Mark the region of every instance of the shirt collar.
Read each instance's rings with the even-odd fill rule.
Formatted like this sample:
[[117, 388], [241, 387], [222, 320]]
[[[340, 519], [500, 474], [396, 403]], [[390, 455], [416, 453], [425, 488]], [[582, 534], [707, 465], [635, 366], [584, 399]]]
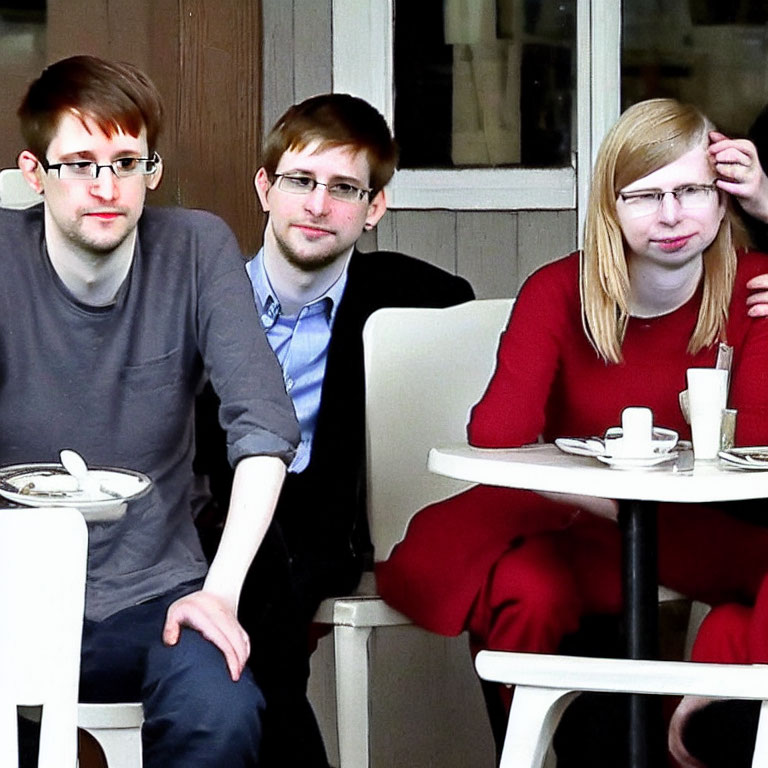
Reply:
[[[246, 264], [246, 271], [250, 279], [257, 307], [267, 328], [272, 327], [280, 314], [280, 304], [276, 294], [270, 282], [264, 263], [264, 247], [262, 247], [253, 259]], [[345, 257], [344, 269], [339, 277], [324, 294], [314, 299], [305, 306], [310, 306], [323, 302], [327, 309], [329, 323], [333, 323], [346, 286], [350, 259], [354, 249], [352, 247]]]

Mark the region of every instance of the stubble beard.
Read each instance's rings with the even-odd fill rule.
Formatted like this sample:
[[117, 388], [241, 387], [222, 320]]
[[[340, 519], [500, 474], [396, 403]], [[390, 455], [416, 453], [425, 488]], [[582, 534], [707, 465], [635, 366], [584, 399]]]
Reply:
[[333, 263], [347, 251], [347, 249], [339, 252], [333, 251], [325, 253], [306, 255], [299, 255], [292, 249], [288, 243], [276, 236], [275, 241], [282, 255], [288, 264], [302, 272], [311, 273], [323, 270]]
[[124, 227], [123, 231], [102, 239], [98, 239], [85, 231], [83, 215], [78, 218], [79, 226], [76, 224], [67, 229], [65, 233], [67, 237], [76, 247], [82, 251], [97, 255], [108, 255], [113, 252], [123, 244], [135, 226], [130, 226], [126, 217], [123, 221]]

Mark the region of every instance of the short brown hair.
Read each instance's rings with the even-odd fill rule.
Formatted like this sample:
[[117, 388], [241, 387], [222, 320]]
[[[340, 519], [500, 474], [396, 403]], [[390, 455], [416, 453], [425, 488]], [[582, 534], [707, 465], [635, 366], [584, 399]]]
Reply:
[[369, 163], [371, 176], [369, 181], [373, 196], [386, 185], [393, 175], [398, 156], [398, 150], [385, 119], [377, 110], [364, 100], [347, 94], [332, 93], [315, 96], [289, 108], [277, 121], [267, 136], [264, 147], [262, 165], [269, 176], [273, 176], [277, 169], [281, 156], [287, 151], [300, 151], [313, 142], [319, 142], [318, 151], [338, 147], [348, 147], [356, 152], [365, 151]]
[[40, 159], [44, 159], [61, 117], [66, 112], [74, 113], [82, 121], [89, 117], [109, 138], [120, 131], [135, 137], [146, 128], [149, 153], [153, 153], [162, 126], [163, 112], [160, 96], [153, 82], [134, 65], [123, 62], [111, 62], [93, 56], [79, 55], [60, 60], [44, 69], [39, 78], [31, 84], [18, 110], [21, 130], [28, 149]]

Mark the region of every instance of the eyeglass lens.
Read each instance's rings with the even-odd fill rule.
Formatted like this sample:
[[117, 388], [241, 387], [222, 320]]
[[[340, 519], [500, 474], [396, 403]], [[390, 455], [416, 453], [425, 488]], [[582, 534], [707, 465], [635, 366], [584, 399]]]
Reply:
[[670, 190], [663, 191], [659, 190], [634, 193], [620, 193], [620, 197], [630, 212], [635, 215], [646, 215], [657, 212], [661, 206], [666, 195], [671, 194], [683, 209], [689, 210], [707, 207], [717, 189], [714, 185], [689, 185]]
[[75, 179], [92, 180], [97, 179], [102, 168], [108, 168], [118, 179], [138, 175], [149, 175], [155, 172], [160, 161], [159, 155], [155, 152], [152, 158], [139, 158], [131, 157], [119, 158], [109, 163], [99, 164], [94, 161], [78, 161], [62, 163], [48, 163], [43, 166], [48, 170], [55, 170], [60, 178], [67, 179]]
[[283, 191], [295, 194], [309, 195], [318, 186], [326, 188], [330, 197], [343, 202], [356, 202], [364, 199], [369, 190], [362, 189], [351, 184], [343, 182], [333, 183], [322, 183], [311, 177], [276, 174], [277, 186]]

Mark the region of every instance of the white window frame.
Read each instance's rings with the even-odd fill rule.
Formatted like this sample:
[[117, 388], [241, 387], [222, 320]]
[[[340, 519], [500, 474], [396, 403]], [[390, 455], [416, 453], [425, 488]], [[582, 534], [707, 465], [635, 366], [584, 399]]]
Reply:
[[[619, 114], [621, 4], [613, 0], [577, 0], [577, 88], [576, 148], [570, 167], [553, 169], [507, 168], [484, 168], [453, 170], [398, 170], [387, 190], [389, 207], [414, 209], [493, 210], [568, 209], [584, 211], [592, 159], [606, 130]], [[333, 0], [333, 88], [335, 92], [351, 93], [364, 98], [380, 110], [391, 126], [393, 122], [393, 0]]]

